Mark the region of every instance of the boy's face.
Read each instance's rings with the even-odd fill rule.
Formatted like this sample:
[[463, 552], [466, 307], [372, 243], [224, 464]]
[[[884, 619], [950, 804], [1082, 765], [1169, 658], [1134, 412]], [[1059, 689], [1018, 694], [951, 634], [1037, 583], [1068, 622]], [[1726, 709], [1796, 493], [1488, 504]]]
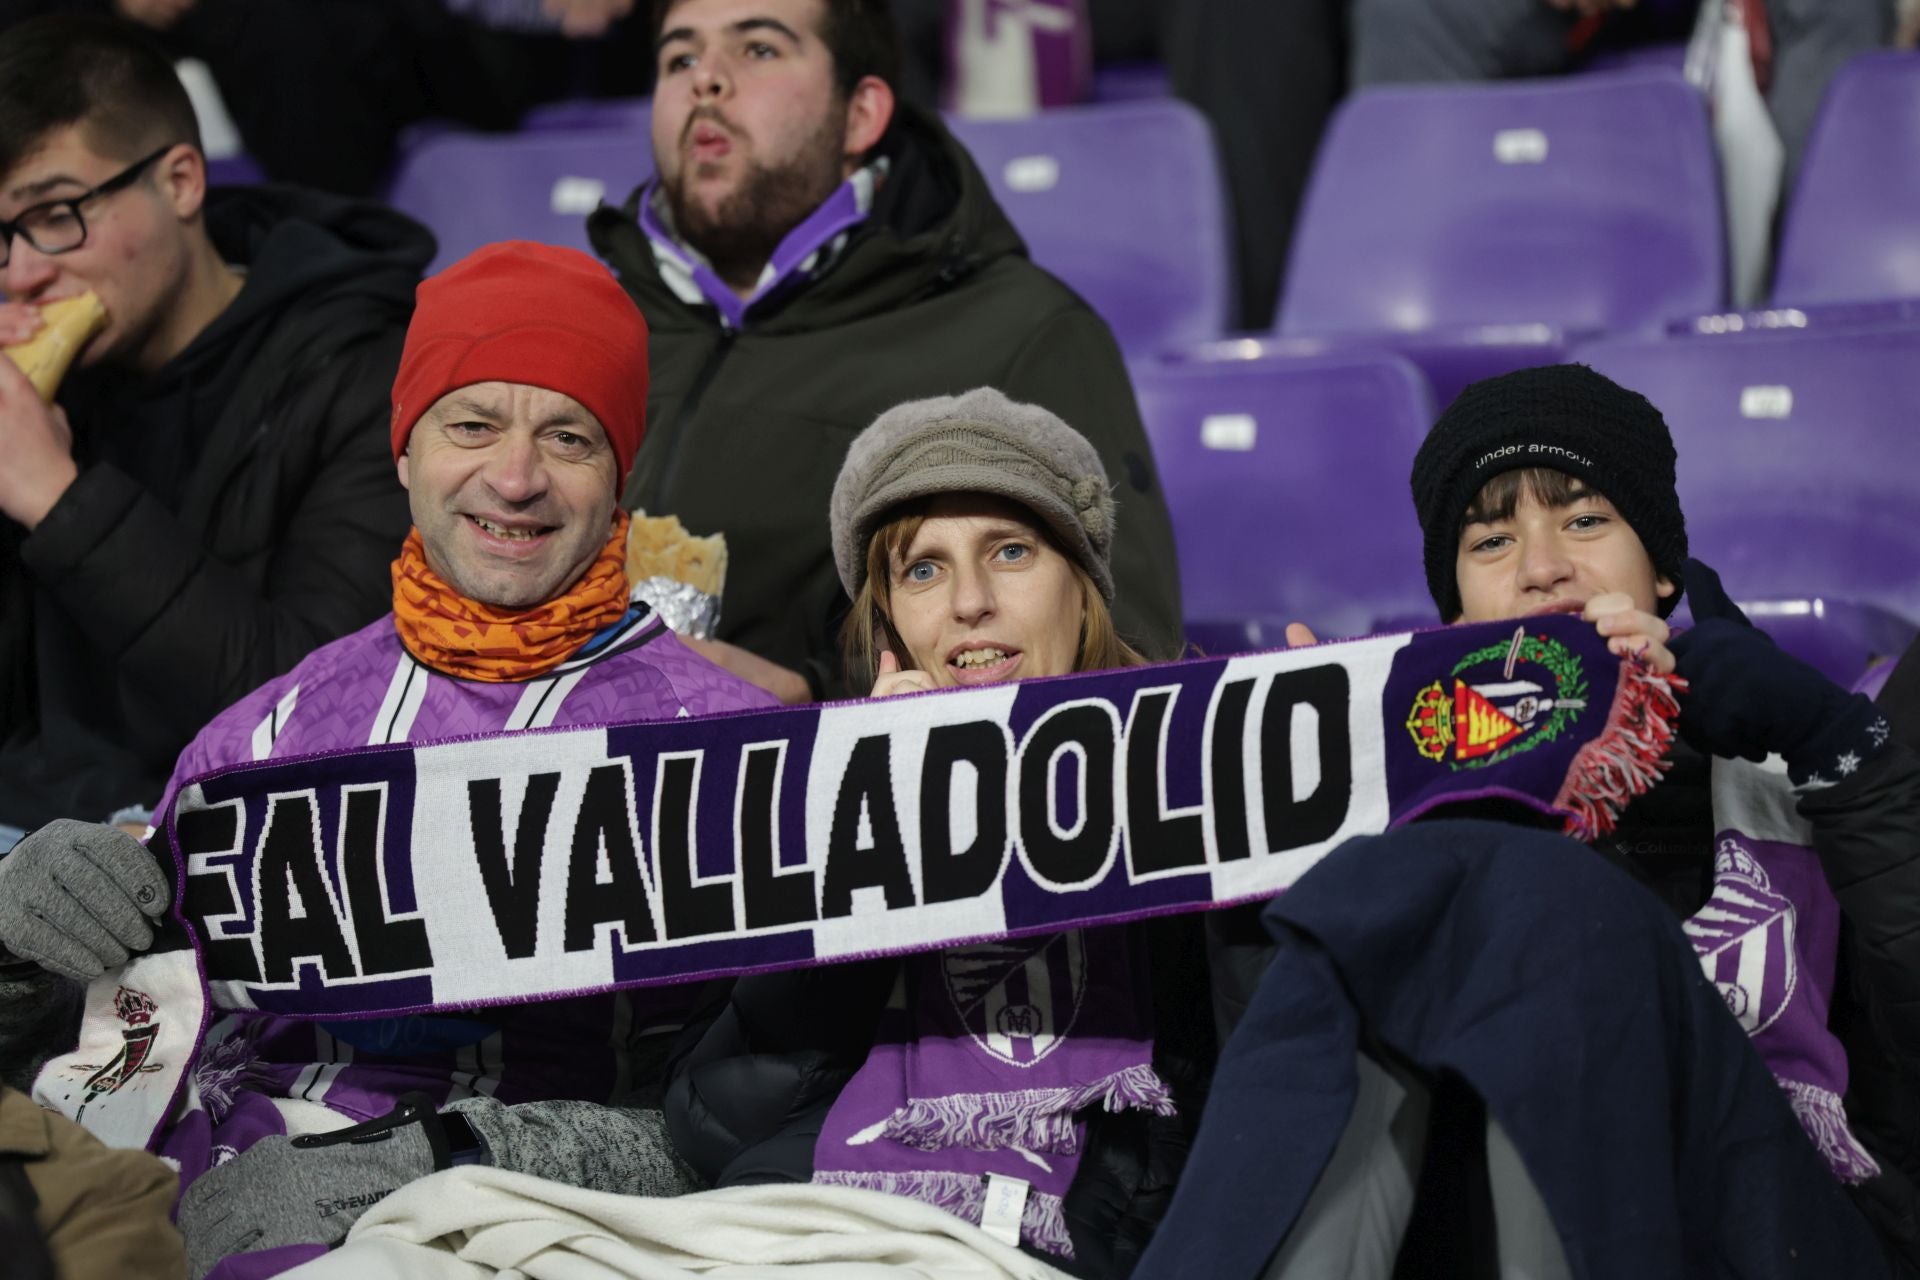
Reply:
[[[108, 326], [81, 351], [80, 365], [110, 363], [148, 370], [169, 359], [170, 321], [177, 313], [172, 305], [187, 270], [190, 219], [198, 213], [204, 194], [203, 172], [178, 159], [188, 149], [177, 146], [128, 187], [90, 199], [81, 210], [86, 234], [81, 246], [60, 254], [39, 253], [22, 237], [14, 238], [8, 265], [0, 271], [0, 293], [11, 301], [42, 305], [91, 291], [99, 296], [108, 314]], [[82, 125], [53, 129], [39, 147], [0, 178], [0, 219], [12, 220], [35, 205], [82, 195], [126, 169], [130, 158], [103, 154], [93, 148]]]
[[1591, 598], [1609, 592], [1626, 593], [1640, 612], [1655, 614], [1659, 601], [1674, 594], [1675, 584], [1658, 574], [1638, 535], [1605, 497], [1583, 489], [1559, 506], [1548, 506], [1523, 487], [1509, 518], [1469, 522], [1462, 531], [1456, 555], [1456, 574], [1463, 612], [1452, 622], [1487, 622], [1546, 612], [1578, 613]]

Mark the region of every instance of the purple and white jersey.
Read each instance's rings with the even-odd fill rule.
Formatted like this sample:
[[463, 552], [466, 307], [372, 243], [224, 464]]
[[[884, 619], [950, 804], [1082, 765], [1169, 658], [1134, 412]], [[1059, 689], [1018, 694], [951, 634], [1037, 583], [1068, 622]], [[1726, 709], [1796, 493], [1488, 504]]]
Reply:
[[[205, 1163], [188, 1152], [206, 1143], [238, 1150], [276, 1126], [258, 1104], [269, 1098], [317, 1103], [356, 1122], [385, 1113], [399, 1094], [416, 1088], [446, 1102], [483, 1093], [507, 1104], [546, 1098], [609, 1099], [648, 1084], [633, 1052], [646, 1034], [677, 1029], [692, 998], [691, 988], [667, 987], [478, 1010], [468, 1017], [436, 1016], [319, 1024], [259, 1013], [216, 1010], [195, 1084], [206, 1110], [183, 1118], [180, 1145], [165, 1143], [189, 1176]], [[774, 698], [693, 653], [643, 604], [554, 671], [524, 683], [484, 683], [451, 676], [423, 665], [402, 646], [391, 615], [322, 648], [216, 717], [182, 753], [160, 812], [165, 812], [176, 789], [205, 772], [256, 760], [283, 759], [367, 745], [417, 743], [504, 731], [664, 719], [750, 710], [776, 705]], [[244, 1132], [225, 1132], [229, 1115]]]

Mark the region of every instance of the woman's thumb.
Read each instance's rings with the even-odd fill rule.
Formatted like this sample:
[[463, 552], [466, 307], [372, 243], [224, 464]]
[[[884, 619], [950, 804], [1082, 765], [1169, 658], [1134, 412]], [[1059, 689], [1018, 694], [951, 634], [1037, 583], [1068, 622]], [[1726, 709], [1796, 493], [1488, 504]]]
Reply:
[[884, 675], [898, 673], [901, 669], [900, 664], [896, 656], [890, 648], [884, 648], [881, 652], [878, 667], [878, 675]]

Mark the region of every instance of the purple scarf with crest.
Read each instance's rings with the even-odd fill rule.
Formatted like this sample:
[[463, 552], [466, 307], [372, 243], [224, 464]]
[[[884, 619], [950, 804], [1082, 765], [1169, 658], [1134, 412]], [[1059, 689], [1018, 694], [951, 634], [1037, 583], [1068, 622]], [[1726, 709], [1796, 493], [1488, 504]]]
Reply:
[[1683, 924], [1706, 972], [1780, 1084], [1808, 1136], [1839, 1180], [1855, 1185], [1881, 1172], [1851, 1132], [1842, 1103], [1849, 1075], [1844, 1049], [1828, 1026], [1840, 936], [1840, 911], [1813, 846], [1810, 825], [1798, 814], [1783, 764], [1715, 759], [1712, 780], [1716, 841], [1712, 892], [1707, 903]]
[[1021, 1239], [1059, 1256], [1073, 1256], [1062, 1207], [1085, 1142], [1087, 1109], [1141, 1109], [1172, 1115], [1172, 1095], [1151, 1067], [1152, 1034], [1143, 961], [1124, 926], [1107, 926], [1035, 938], [962, 947], [908, 958], [868, 1059], [831, 1111], [816, 1147], [815, 1182], [899, 1193], [942, 1207], [1016, 1244]]

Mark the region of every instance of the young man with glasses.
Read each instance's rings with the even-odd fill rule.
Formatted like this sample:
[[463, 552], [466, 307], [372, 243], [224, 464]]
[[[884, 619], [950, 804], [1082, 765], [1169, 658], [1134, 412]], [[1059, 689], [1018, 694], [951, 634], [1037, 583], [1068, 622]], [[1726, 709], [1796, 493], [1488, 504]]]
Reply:
[[0, 361], [0, 853], [27, 831], [58, 816], [97, 820], [154, 803], [180, 748], [217, 711], [320, 645], [369, 621], [385, 609], [388, 561], [408, 519], [386, 452], [386, 400], [417, 281], [434, 248], [423, 228], [380, 208], [282, 188], [209, 191], [193, 113], [168, 61], [127, 27], [79, 17], [47, 17], [9, 27], [0, 54], [0, 346], [31, 338], [44, 305], [92, 291], [105, 306], [107, 326], [84, 347], [54, 406], [44, 404], [10, 362]]

